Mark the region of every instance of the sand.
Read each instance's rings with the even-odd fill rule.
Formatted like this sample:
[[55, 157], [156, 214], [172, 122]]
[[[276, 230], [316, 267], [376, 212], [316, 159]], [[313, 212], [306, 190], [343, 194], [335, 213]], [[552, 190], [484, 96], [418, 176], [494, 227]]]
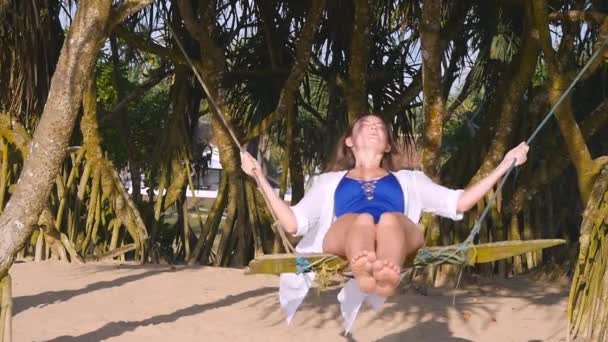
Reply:
[[[110, 263], [77, 266], [50, 261], [40, 263], [22, 262], [12, 266], [14, 309], [13, 329], [15, 341], [265, 341], [565, 341], [567, 297], [567, 284], [533, 281], [526, 277], [497, 281], [483, 279], [473, 284], [461, 285], [458, 290], [432, 289], [425, 295], [409, 290], [390, 299], [380, 314], [366, 308], [359, 316], [351, 336], [344, 337], [335, 289], [318, 294], [311, 292], [290, 326], [286, 325], [278, 303], [277, 292], [278, 276], [244, 275], [243, 270], [205, 267], [142, 266]], [[457, 294], [454, 305], [453, 294]]]

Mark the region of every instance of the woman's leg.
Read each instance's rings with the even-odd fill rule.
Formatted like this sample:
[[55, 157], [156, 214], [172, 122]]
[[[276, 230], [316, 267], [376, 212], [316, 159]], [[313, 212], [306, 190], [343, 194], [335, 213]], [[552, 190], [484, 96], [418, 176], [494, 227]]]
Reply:
[[395, 290], [399, 283], [401, 268], [407, 256], [417, 252], [424, 244], [424, 238], [422, 234], [414, 223], [401, 213], [383, 213], [378, 223], [376, 235], [377, 249], [376, 248], [377, 260], [374, 264], [373, 269], [373, 275], [376, 281], [376, 293], [381, 296], [387, 297], [394, 294]]
[[376, 282], [372, 274], [373, 263], [376, 261], [375, 246], [375, 226], [372, 215], [367, 214], [347, 214], [340, 217], [330, 228], [323, 242], [323, 252], [344, 257], [349, 261], [353, 273], [359, 285], [360, 289], [364, 292], [372, 292], [375, 288]]

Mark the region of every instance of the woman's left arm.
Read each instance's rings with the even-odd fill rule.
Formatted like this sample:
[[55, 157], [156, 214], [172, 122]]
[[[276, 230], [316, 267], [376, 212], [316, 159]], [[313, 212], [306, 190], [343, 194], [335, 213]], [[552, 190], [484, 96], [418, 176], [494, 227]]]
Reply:
[[491, 173], [481, 180], [464, 191], [460, 196], [457, 206], [458, 212], [463, 213], [475, 206], [478, 201], [482, 199], [485, 195], [499, 180], [509, 169], [515, 159], [515, 166], [519, 166], [526, 162], [529, 147], [524, 141], [521, 144], [509, 151], [501, 162]]

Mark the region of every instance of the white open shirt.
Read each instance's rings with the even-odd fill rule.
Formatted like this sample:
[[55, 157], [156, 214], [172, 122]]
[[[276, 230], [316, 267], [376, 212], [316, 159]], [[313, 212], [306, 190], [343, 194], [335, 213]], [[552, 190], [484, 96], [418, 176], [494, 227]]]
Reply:
[[[295, 235], [303, 237], [296, 247], [296, 253], [322, 253], [322, 247], [325, 236], [335, 218], [334, 209], [334, 193], [340, 181], [348, 171], [322, 173], [314, 178], [311, 186], [302, 200], [291, 208], [295, 215], [298, 227]], [[463, 190], [453, 190], [436, 184], [422, 172], [418, 171], [402, 170], [393, 173], [401, 185], [403, 191], [406, 210], [405, 215], [414, 223], [418, 224], [422, 212], [427, 212], [455, 220], [461, 220], [463, 215], [457, 211], [458, 200]], [[289, 323], [311, 287], [314, 279], [314, 272], [304, 274], [286, 273], [280, 275], [280, 282], [279, 297], [281, 305], [285, 312], [287, 321]], [[355, 281], [351, 278], [338, 295], [344, 320], [345, 332], [349, 332], [363, 302], [367, 302], [378, 311], [386, 299], [373, 294], [365, 294], [361, 292]]]

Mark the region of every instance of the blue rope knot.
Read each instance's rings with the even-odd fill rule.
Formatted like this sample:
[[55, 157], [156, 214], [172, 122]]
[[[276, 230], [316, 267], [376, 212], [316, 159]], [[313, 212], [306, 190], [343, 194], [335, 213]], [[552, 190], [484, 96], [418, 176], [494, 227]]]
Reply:
[[420, 251], [419, 249], [417, 256], [421, 258], [423, 260], [430, 260], [433, 258], [433, 254], [427, 250], [425, 249], [421, 249]]
[[296, 270], [296, 274], [301, 274], [305, 273], [310, 272], [312, 271], [310, 261], [306, 258], [301, 256], [297, 256], [295, 262]]

